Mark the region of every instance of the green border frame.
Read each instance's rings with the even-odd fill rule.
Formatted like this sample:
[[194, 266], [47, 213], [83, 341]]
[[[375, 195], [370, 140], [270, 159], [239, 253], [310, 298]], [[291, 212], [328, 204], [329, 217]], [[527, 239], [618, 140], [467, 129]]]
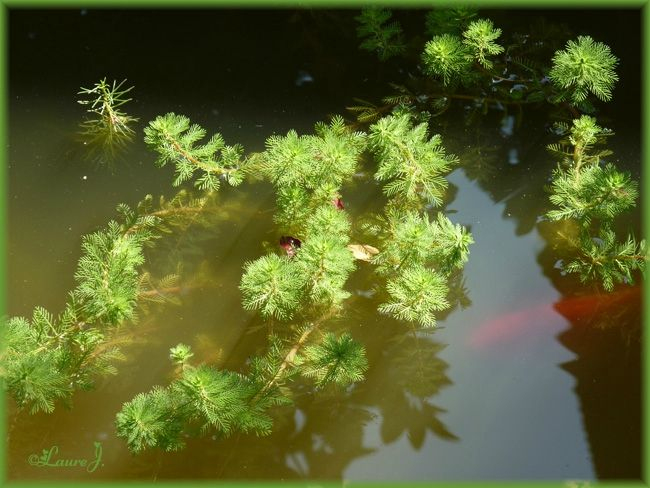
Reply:
[[[267, 8], [298, 7], [358, 8], [366, 5], [382, 5], [396, 8], [437, 6], [462, 3], [449, 0], [225, 0], [86, 0], [0, 0], [0, 149], [0, 249], [0, 316], [4, 316], [6, 309], [6, 262], [7, 208], [8, 88], [8, 11], [13, 8], [58, 8], [81, 7], [104, 8], [177, 8], [222, 7]], [[279, 488], [293, 487], [320, 488], [347, 486], [362, 488], [381, 488], [394, 486], [467, 488], [480, 486], [491, 487], [554, 488], [571, 486], [568, 480], [536, 482], [517, 481], [435, 482], [324, 482], [317, 481], [275, 482], [163, 481], [153, 482], [96, 482], [7, 481], [6, 456], [6, 405], [4, 392], [0, 391], [0, 457], [0, 486], [25, 487], [32, 486], [67, 487], [101, 486], [107, 488], [127, 486], [134, 488], [155, 486], [174, 487], [197, 487], [250, 488], [254, 487]], [[476, 0], [468, 2], [485, 8], [506, 8], [510, 7], [527, 8], [637, 8], [642, 10], [642, 70], [643, 84], [645, 89], [650, 67], [650, 0]], [[650, 423], [644, 410], [642, 425], [643, 430], [642, 449], [642, 480], [626, 482], [578, 482], [580, 487], [595, 487], [612, 488], [616, 487], [635, 488], [648, 487], [648, 443], [650, 431]], [[647, 408], [650, 403], [650, 388], [648, 382], [648, 346], [650, 342], [648, 335], [648, 315], [650, 311], [650, 290], [644, 285], [643, 305], [642, 372], [642, 403]], [[650, 228], [649, 207], [646, 192], [650, 184], [648, 144], [642, 143], [641, 199], [643, 223], [643, 237], [648, 238]], [[650, 98], [644, 89], [642, 96], [643, 111], [641, 136], [643, 141], [650, 141]]]

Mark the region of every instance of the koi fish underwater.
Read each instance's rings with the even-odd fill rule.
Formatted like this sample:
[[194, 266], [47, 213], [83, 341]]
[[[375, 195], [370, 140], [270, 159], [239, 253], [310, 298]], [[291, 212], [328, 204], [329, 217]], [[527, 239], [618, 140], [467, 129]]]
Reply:
[[610, 293], [599, 293], [586, 295], [566, 297], [555, 303], [541, 303], [503, 314], [483, 322], [472, 331], [468, 340], [470, 346], [475, 349], [483, 349], [495, 345], [511, 341], [530, 332], [530, 328], [543, 327], [545, 322], [553, 322], [558, 320], [558, 314], [574, 324], [582, 323], [587, 324], [599, 314], [610, 312], [628, 304], [641, 303], [641, 295], [642, 289], [640, 285], [626, 287]]

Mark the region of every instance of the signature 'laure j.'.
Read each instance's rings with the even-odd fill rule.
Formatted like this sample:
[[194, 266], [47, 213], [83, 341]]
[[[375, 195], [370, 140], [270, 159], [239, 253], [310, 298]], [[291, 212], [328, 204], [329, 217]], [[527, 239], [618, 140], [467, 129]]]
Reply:
[[95, 455], [94, 459], [66, 459], [58, 456], [59, 448], [55, 445], [48, 449], [43, 449], [42, 454], [41, 455], [33, 454], [28, 457], [28, 464], [39, 467], [80, 467], [85, 468], [87, 472], [92, 473], [100, 466], [102, 455], [102, 447], [100, 442], [94, 442], [95, 451]]

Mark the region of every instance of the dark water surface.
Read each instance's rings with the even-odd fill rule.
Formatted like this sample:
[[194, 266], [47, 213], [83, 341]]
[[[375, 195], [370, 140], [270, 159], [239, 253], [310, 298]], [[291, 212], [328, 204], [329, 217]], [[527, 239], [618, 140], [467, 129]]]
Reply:
[[[451, 189], [445, 210], [453, 221], [470, 227], [475, 241], [462, 277], [468, 300], [441, 317], [437, 331], [412, 333], [407, 325], [377, 314], [370, 267], [361, 263], [346, 288], [354, 294], [344, 316], [329, 327], [348, 331], [366, 346], [370, 366], [366, 380], [345, 392], [314, 392], [298, 387], [294, 406], [277, 409], [273, 434], [263, 439], [241, 434], [225, 440], [192, 439], [180, 453], [147, 452], [133, 457], [114, 431], [115, 414], [126, 400], [170, 379], [169, 348], [181, 341], [192, 346], [199, 359], [236, 370], [267, 341], [257, 318], [242, 310], [238, 285], [244, 263], [265, 253], [263, 243], [276, 238], [270, 215], [275, 196], [265, 183], [245, 183], [236, 189], [222, 187], [218, 202], [223, 216], [211, 229], [181, 239], [176, 246], [187, 270], [203, 267], [209, 280], [183, 293], [181, 306], [154, 307], [141, 315], [134, 342], [123, 348], [129, 359], [93, 391], [75, 394], [73, 409], [58, 408], [51, 415], [15, 413], [10, 404], [8, 470], [11, 479], [170, 479], [174, 478], [387, 480], [586, 479], [641, 478], [640, 294], [613, 309], [567, 317], [552, 306], [568, 297], [591, 293], [557, 269], [552, 233], [538, 217], [549, 208], [543, 188], [555, 164], [543, 148], [554, 139], [547, 133], [545, 115], [530, 113], [512, 136], [501, 132], [501, 114], [492, 112], [473, 126], [462, 123], [462, 107], [435, 124], [448, 150], [460, 157], [461, 166], [450, 174]], [[120, 201], [133, 205], [147, 193], [173, 195], [171, 168], [154, 169], [155, 155], [143, 147], [142, 128], [156, 116], [173, 110], [251, 151], [260, 151], [270, 134], [310, 133], [314, 123], [344, 110], [357, 97], [373, 101], [391, 92], [387, 84], [408, 75], [397, 63], [382, 64], [357, 49], [352, 12], [300, 11], [14, 11], [10, 11], [9, 277], [8, 314], [29, 316], [38, 304], [57, 314], [64, 304], [80, 253], [81, 236], [107, 224]], [[615, 161], [639, 179], [641, 163], [639, 99], [640, 17], [637, 11], [579, 13], [545, 13], [550, 20], [565, 20], [574, 35], [587, 34], [608, 43], [621, 59], [620, 78], [613, 101], [598, 118], [617, 133], [611, 140]], [[128, 111], [139, 118], [137, 140], [112, 170], [88, 160], [74, 135], [84, 110], [75, 102], [78, 86], [88, 86], [105, 76], [136, 85]], [[91, 474], [76, 469], [48, 470], [28, 465], [27, 456], [56, 445], [67, 458], [92, 457], [94, 440], [103, 443], [103, 465]], [[353, 216], [381, 208], [381, 190], [371, 181], [360, 180], [342, 191], [346, 206]], [[540, 11], [496, 12], [488, 14], [505, 31], [524, 28]], [[164, 247], [147, 251], [151, 269], [159, 275], [174, 271], [177, 256]], [[640, 218], [637, 210], [623, 223], [639, 234]], [[406, 26], [417, 26], [415, 13], [400, 12]], [[306, 72], [314, 82], [295, 83]], [[612, 25], [626, 25], [622, 30], [605, 29]]]

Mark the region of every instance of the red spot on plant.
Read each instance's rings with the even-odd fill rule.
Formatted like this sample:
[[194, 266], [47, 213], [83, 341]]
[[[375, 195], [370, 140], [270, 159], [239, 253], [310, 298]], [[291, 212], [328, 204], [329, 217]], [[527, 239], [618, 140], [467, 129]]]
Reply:
[[344, 210], [344, 205], [342, 199], [339, 197], [336, 198], [332, 200], [332, 204], [339, 210]]
[[279, 242], [280, 246], [284, 249], [289, 257], [293, 257], [295, 254], [297, 249], [301, 247], [301, 241], [298, 239], [291, 236], [281, 236]]

